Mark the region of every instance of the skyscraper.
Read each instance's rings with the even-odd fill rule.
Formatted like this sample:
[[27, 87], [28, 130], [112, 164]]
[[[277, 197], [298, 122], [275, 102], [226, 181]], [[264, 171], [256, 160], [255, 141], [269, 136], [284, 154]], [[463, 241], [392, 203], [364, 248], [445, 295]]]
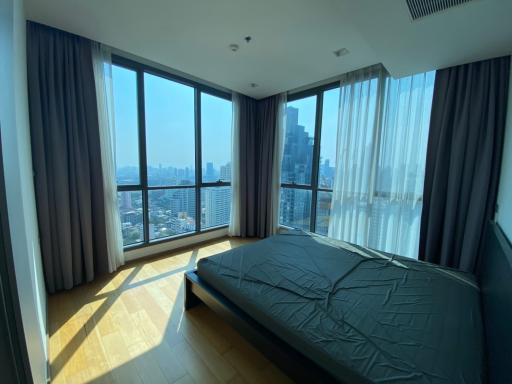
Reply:
[[201, 191], [202, 211], [202, 227], [207, 228], [222, 225], [229, 223], [231, 207], [231, 187], [215, 187], [211, 188], [205, 188]]
[[215, 172], [213, 162], [207, 162], [206, 167], [205, 173], [204, 177], [205, 181], [216, 181]]
[[224, 166], [221, 166], [220, 169], [220, 178], [222, 181], [226, 181], [231, 180], [231, 161]]
[[282, 164], [282, 180], [286, 183], [308, 184], [311, 182], [312, 166], [313, 144], [313, 137], [310, 137], [304, 126], [298, 123], [299, 109], [292, 107], [287, 107], [286, 116], [285, 144], [284, 148]]
[[[304, 126], [299, 124], [298, 120], [299, 116], [299, 109], [288, 106], [286, 113], [287, 113], [284, 150], [282, 164], [282, 174], [281, 179], [283, 183], [307, 185], [311, 183], [313, 146], [313, 137], [310, 137]], [[289, 188], [285, 188], [281, 190], [281, 198], [280, 221], [285, 225], [305, 229], [309, 229], [309, 221], [311, 213], [311, 192], [306, 190]]]

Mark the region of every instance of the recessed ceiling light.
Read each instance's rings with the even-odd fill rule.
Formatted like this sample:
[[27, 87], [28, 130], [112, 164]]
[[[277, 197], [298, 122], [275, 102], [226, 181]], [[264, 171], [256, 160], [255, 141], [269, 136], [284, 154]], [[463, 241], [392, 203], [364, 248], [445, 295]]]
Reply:
[[345, 48], [340, 48], [340, 49], [333, 51], [333, 53], [336, 57], [340, 57], [348, 54], [349, 52], [349, 50]]
[[247, 36], [243, 39], [247, 42], [245, 43], [250, 43], [252, 41], [252, 37], [251, 36]]
[[234, 52], [238, 51], [239, 47], [239, 45], [237, 44], [231, 44], [230, 43], [229, 48], [232, 52]]

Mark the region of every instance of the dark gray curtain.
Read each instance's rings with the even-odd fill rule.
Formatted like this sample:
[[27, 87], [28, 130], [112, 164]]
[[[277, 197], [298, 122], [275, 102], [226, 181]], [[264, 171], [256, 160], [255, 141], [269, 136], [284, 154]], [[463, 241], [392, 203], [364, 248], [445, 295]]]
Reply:
[[274, 152], [274, 144], [277, 137], [277, 116], [279, 96], [275, 96], [257, 101], [245, 96], [240, 96], [240, 213], [241, 217], [240, 224], [240, 233], [242, 237], [267, 237], [272, 233], [271, 220], [272, 169], [276, 156]]
[[239, 117], [240, 133], [239, 137], [240, 143], [240, 173], [239, 177], [240, 183], [240, 237], [254, 237], [257, 233], [257, 187], [256, 189], [258, 167], [257, 164], [258, 142], [258, 137], [256, 129], [256, 113], [257, 101], [246, 96], [239, 95]]
[[486, 224], [494, 215], [503, 143], [507, 101], [510, 57], [503, 57], [440, 70], [436, 75], [427, 154], [423, 209], [420, 236], [419, 259], [467, 271], [474, 272]]
[[258, 168], [257, 191], [258, 202], [257, 221], [257, 236], [261, 238], [272, 235], [272, 210], [271, 206], [272, 194], [272, 187], [273, 167], [274, 161], [277, 161], [277, 155], [274, 150], [275, 142], [277, 139], [278, 119], [279, 95], [275, 95], [258, 101], [257, 110], [257, 120], [256, 118], [258, 137]]
[[102, 175], [97, 106], [92, 61], [91, 41], [35, 23], [27, 22], [27, 55], [31, 136], [35, 187], [42, 254], [47, 289], [50, 293], [63, 289], [69, 289], [78, 284], [92, 280], [97, 273], [108, 272], [108, 268]]

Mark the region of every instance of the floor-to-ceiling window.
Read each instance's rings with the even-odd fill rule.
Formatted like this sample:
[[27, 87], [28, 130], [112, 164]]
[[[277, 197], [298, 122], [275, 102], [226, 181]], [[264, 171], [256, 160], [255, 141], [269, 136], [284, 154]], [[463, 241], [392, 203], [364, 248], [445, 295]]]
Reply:
[[318, 90], [306, 96], [290, 97], [286, 109], [286, 121], [284, 147], [281, 174], [280, 221], [282, 225], [316, 232], [322, 234], [327, 234], [334, 176], [334, 168], [336, 157], [336, 146], [339, 93], [339, 87], [328, 87], [324, 90]]
[[398, 79], [375, 75], [344, 85], [335, 84], [304, 91], [288, 97], [281, 179], [280, 224], [338, 238], [392, 253], [416, 257], [422, 206], [422, 192], [429, 121], [433, 89], [434, 71]]
[[313, 172], [314, 166], [315, 131], [317, 111], [317, 95], [289, 101], [286, 108], [286, 119], [284, 149], [281, 169], [280, 222], [287, 226], [309, 230], [311, 225], [311, 203], [313, 195], [313, 189], [317, 176], [317, 172]]
[[332, 190], [334, 182], [334, 169], [336, 158], [336, 149], [339, 96], [340, 91], [338, 87], [323, 92], [323, 98], [321, 128], [320, 152], [318, 168], [318, 192], [316, 198], [316, 212], [315, 231], [320, 234], [327, 235], [330, 215], [332, 196]]
[[201, 97], [201, 157], [202, 171], [201, 206], [201, 228], [209, 228], [227, 224], [230, 218], [231, 190], [230, 184], [231, 178], [231, 141], [232, 119], [232, 108], [231, 101], [208, 94], [202, 92]]
[[125, 247], [141, 246], [228, 225], [230, 216], [231, 188], [231, 146], [232, 108], [230, 95], [143, 65], [116, 56], [113, 67], [114, 116], [116, 131], [116, 169], [118, 188], [118, 199], [124, 243]]

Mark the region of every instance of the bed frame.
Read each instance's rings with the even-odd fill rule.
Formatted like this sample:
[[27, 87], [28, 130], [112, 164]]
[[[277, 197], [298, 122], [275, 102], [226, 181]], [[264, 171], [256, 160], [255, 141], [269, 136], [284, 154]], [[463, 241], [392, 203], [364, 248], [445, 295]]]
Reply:
[[[496, 223], [488, 223], [480, 259], [480, 263], [478, 276], [481, 289], [482, 313], [485, 335], [487, 366], [487, 377], [490, 384], [512, 383], [512, 245]], [[189, 309], [202, 302], [226, 321], [297, 383], [339, 383], [334, 377], [303, 354], [286, 343], [270, 330], [261, 325], [213, 287], [199, 277], [195, 270], [185, 273], [185, 310]], [[366, 383], [364, 379], [353, 377], [347, 378], [346, 383]]]
[[185, 273], [185, 311], [202, 302], [206, 305], [238, 331], [242, 336], [258, 349], [271, 361], [275, 364], [293, 380], [298, 383], [338, 383], [335, 379], [326, 371], [304, 355], [290, 346], [269, 330], [260, 325], [256, 321], [214, 288], [198, 276], [195, 270]]
[[480, 256], [480, 262], [478, 278], [481, 289], [482, 313], [484, 326], [487, 357], [487, 370], [488, 382], [491, 384], [512, 383], [512, 245], [498, 224], [490, 223], [487, 229], [483, 249]]

